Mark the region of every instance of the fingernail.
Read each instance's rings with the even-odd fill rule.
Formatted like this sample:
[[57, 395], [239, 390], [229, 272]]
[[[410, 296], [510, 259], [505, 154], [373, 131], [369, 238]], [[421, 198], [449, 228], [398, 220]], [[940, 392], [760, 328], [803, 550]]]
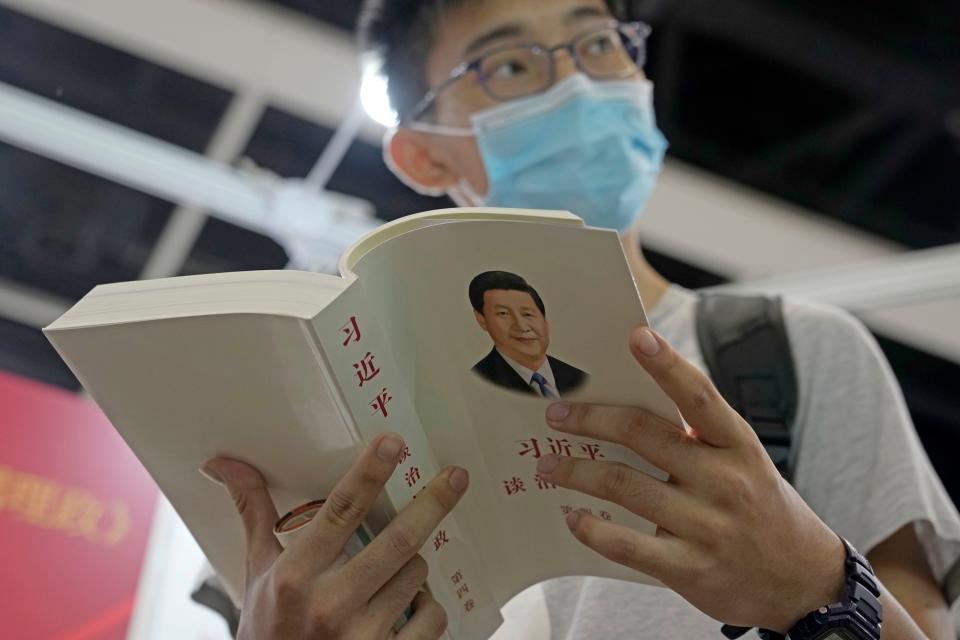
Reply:
[[202, 475], [212, 482], [223, 485], [223, 480], [219, 473], [212, 466], [210, 460], [202, 465], [199, 471]]
[[397, 457], [402, 447], [402, 441], [398, 438], [389, 434], [383, 438], [377, 448], [377, 454], [378, 458], [385, 462], [393, 462]]
[[541, 457], [538, 461], [537, 466], [537, 471], [542, 474], [550, 474], [556, 469], [560, 462], [560, 457], [552, 454]]
[[565, 403], [554, 403], [549, 406], [547, 410], [547, 419], [555, 421], [562, 421], [569, 415], [571, 406]]
[[570, 530], [575, 530], [581, 518], [581, 512], [577, 511], [573, 511], [566, 516], [566, 524]]
[[634, 333], [633, 342], [634, 346], [643, 354], [648, 357], [654, 356], [659, 352], [660, 348], [659, 342], [650, 329], [644, 327], [639, 329]]
[[448, 478], [448, 484], [456, 493], [462, 493], [466, 488], [469, 482], [469, 477], [467, 472], [463, 469], [458, 467], [452, 471]]

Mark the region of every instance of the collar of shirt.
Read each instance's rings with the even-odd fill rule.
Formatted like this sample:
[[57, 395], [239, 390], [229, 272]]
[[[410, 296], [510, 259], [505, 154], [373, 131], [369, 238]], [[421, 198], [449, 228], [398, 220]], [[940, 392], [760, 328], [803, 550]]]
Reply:
[[[528, 368], [521, 365], [502, 353], [497, 349], [500, 355], [520, 376], [529, 387], [532, 383], [532, 377], [535, 372]], [[549, 363], [549, 359], [545, 357], [542, 365], [536, 372], [541, 374], [555, 393], [559, 396], [559, 391], [557, 388], [555, 379]]]

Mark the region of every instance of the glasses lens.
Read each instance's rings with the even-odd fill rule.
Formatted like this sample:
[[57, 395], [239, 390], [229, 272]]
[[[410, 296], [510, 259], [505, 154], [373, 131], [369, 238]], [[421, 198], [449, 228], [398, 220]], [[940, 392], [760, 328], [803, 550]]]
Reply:
[[621, 77], [629, 75], [637, 71], [640, 62], [639, 51], [642, 47], [642, 41], [631, 39], [629, 35], [616, 28], [611, 28], [585, 36], [576, 43], [576, 52], [582, 67], [590, 75], [596, 77]]
[[550, 54], [538, 47], [518, 47], [503, 50], [489, 54], [481, 61], [478, 71], [482, 83], [493, 96], [500, 99], [510, 99], [525, 96], [544, 90], [550, 82]]

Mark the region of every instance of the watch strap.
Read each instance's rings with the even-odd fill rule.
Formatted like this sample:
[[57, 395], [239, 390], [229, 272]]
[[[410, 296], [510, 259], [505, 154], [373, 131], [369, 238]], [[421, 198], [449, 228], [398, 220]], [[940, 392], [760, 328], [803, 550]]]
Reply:
[[882, 607], [879, 600], [881, 592], [879, 585], [869, 561], [841, 536], [846, 552], [845, 570], [846, 574], [846, 586], [843, 601], [825, 605], [807, 615], [789, 630], [788, 637], [792, 640], [804, 640], [819, 636], [825, 629], [835, 625], [842, 628], [860, 640], [879, 640], [882, 621]]
[[[856, 628], [858, 636], [864, 640], [879, 640], [882, 620], [882, 608], [879, 601], [880, 589], [869, 561], [842, 536], [838, 536], [845, 547], [845, 569], [846, 583], [843, 599], [839, 602], [825, 605], [807, 615], [791, 628], [786, 636], [771, 630], [758, 629], [758, 635], [763, 640], [783, 640], [788, 636], [792, 640], [805, 640], [822, 631], [824, 626], [835, 620], [845, 620]], [[723, 625], [721, 631], [724, 637], [731, 639], [739, 638], [747, 633], [752, 628]]]

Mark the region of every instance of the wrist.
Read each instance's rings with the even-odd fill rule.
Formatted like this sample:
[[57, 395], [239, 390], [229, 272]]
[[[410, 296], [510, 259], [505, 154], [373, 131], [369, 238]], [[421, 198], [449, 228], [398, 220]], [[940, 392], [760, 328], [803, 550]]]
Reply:
[[797, 582], [797, 588], [792, 597], [784, 599], [785, 606], [776, 625], [768, 628], [784, 635], [798, 622], [811, 612], [825, 605], [841, 601], [844, 597], [847, 588], [846, 569], [846, 551], [843, 541], [836, 535], [829, 531], [830, 543], [824, 546], [824, 552], [820, 554], [816, 563], [811, 563], [806, 567], [803, 580]]

